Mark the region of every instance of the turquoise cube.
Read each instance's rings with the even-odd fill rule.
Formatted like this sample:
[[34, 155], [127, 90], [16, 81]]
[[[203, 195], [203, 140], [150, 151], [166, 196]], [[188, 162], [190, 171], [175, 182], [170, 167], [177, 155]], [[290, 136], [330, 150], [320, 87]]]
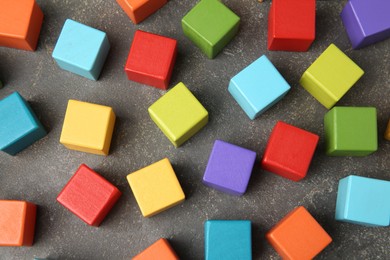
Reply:
[[18, 92], [15, 92], [2, 100], [0, 100], [0, 150], [9, 154], [14, 155], [45, 136], [46, 132], [29, 105]]
[[227, 260], [251, 260], [252, 258], [251, 226], [251, 222], [248, 220], [209, 220], [205, 222], [205, 260], [218, 260], [222, 259]]
[[344, 178], [339, 181], [338, 191], [336, 205], [336, 211], [335, 216], [336, 220], [368, 226], [390, 226], [390, 181], [375, 179], [351, 175], [345, 178]]
[[276, 103], [290, 90], [290, 86], [265, 55], [263, 55], [231, 79], [228, 89], [231, 94], [248, 116], [249, 118], [253, 120]]
[[110, 48], [110, 45], [106, 33], [67, 18], [53, 52], [52, 56], [60, 67], [61, 68], [92, 80], [97, 80], [99, 76], [107, 56]]

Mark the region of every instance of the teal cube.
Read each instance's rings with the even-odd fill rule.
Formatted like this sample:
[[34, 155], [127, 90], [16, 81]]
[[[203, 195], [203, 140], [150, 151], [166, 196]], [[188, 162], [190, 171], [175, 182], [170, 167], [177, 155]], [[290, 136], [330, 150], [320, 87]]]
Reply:
[[265, 55], [263, 55], [231, 79], [228, 90], [250, 119], [254, 120], [258, 116], [264, 112], [281, 99], [290, 90], [290, 86]]
[[182, 19], [182, 27], [185, 35], [211, 59], [215, 57], [234, 37], [237, 33], [239, 28], [240, 18], [222, 3], [218, 0], [201, 0], [198, 4], [189, 11]]
[[377, 121], [376, 108], [372, 107], [335, 107], [325, 114], [324, 121], [325, 138], [326, 154], [332, 156], [366, 156], [376, 151], [378, 146], [377, 125]]
[[344, 178], [339, 181], [335, 216], [336, 220], [369, 226], [390, 226], [390, 182], [388, 181], [351, 175], [345, 178]]
[[110, 45], [106, 33], [69, 19], [67, 19], [63, 27], [60, 35], [53, 52], [52, 56], [55, 60], [60, 68], [74, 73], [92, 80], [96, 80], [98, 79], [107, 56], [110, 48]]
[[218, 260], [222, 259], [227, 260], [252, 260], [251, 222], [249, 220], [209, 220], [205, 222], [205, 260]]
[[15, 92], [2, 100], [0, 100], [0, 150], [9, 154], [14, 155], [45, 136], [46, 132], [29, 105], [18, 92]]

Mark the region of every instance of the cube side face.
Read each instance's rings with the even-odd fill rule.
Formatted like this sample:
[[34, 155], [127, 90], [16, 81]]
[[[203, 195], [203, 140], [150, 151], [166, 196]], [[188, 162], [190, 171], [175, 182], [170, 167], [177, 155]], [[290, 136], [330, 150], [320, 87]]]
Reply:
[[341, 13], [341, 17], [343, 24], [351, 43], [353, 48], [355, 49], [359, 48], [364, 40], [364, 32], [359, 22], [358, 18], [355, 14], [354, 10], [352, 6], [352, 2], [348, 1], [343, 9]]
[[345, 221], [348, 215], [348, 204], [350, 203], [350, 199], [351, 179], [347, 177], [340, 180], [338, 186], [337, 196], [336, 203], [335, 218], [336, 220]]
[[205, 260], [220, 259], [233, 260], [237, 259], [248, 260], [252, 259], [251, 223], [249, 220], [209, 220], [205, 222]]
[[390, 121], [389, 119], [387, 126], [384, 137], [385, 137], [386, 140], [390, 141]]
[[167, 240], [163, 238], [161, 238], [143, 251], [139, 254], [134, 257], [133, 260], [151, 260], [155, 259], [170, 260], [177, 260], [179, 259]]
[[33, 245], [35, 230], [36, 217], [37, 207], [35, 204], [27, 202], [26, 201], [25, 218], [24, 230], [23, 239], [23, 245], [26, 246], [31, 246]]

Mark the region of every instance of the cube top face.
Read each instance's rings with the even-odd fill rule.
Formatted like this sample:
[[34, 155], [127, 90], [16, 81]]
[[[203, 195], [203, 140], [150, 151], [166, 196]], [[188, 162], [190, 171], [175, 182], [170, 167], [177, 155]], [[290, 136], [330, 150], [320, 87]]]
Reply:
[[136, 24], [140, 23], [141, 22], [160, 8], [167, 3], [167, 0], [116, 0], [117, 2], [122, 8], [132, 21]]
[[390, 181], [375, 179], [351, 175], [340, 180], [337, 197], [336, 208], [336, 219], [342, 221], [369, 226], [390, 226], [390, 203], [388, 199], [390, 196]]
[[305, 177], [307, 173], [319, 139], [319, 136], [302, 129], [296, 127], [280, 121], [278, 121], [272, 132], [264, 153], [262, 161], [262, 168], [277, 174], [281, 176], [292, 180], [297, 181]]
[[137, 202], [144, 217], [150, 217], [176, 205], [184, 201], [185, 196], [183, 191], [172, 167], [168, 159], [166, 158], [155, 163], [130, 174], [126, 177], [129, 183]]
[[376, 107], [335, 107], [327, 113], [324, 118], [324, 123], [326, 143], [326, 152], [328, 155], [341, 156], [364, 156], [372, 153], [377, 150], [378, 144]]
[[205, 259], [208, 260], [219, 259], [234, 260], [238, 259], [243, 260], [248, 260], [252, 259], [252, 251], [251, 228], [251, 222], [248, 220], [209, 220], [205, 222]]
[[207, 123], [208, 117], [208, 112], [183, 83], [179, 83], [153, 104], [149, 108], [148, 110], [153, 120], [176, 147], [180, 146], [185, 141], [203, 127]]
[[178, 256], [176, 254], [171, 247], [169, 243], [166, 239], [162, 238], [161, 238], [146, 249], [142, 252], [134, 257], [133, 260], [152, 260], [156, 259], [167, 260], [179, 260]]
[[84, 164], [82, 164], [75, 173], [57, 197], [57, 201], [89, 225], [98, 226], [108, 212], [120, 196], [121, 192], [113, 185], [101, 176]]
[[29, 26], [35, 3], [35, 0], [20, 0], [16, 1], [12, 0], [2, 0], [0, 3], [0, 17], [2, 17], [0, 24], [0, 37], [4, 36], [25, 39], [27, 36]]
[[265, 55], [262, 56], [232, 78], [229, 87], [229, 91], [241, 106], [249, 117], [252, 120], [262, 113], [274, 104], [290, 90], [290, 86]]
[[242, 195], [245, 193], [252, 171], [256, 156], [255, 152], [220, 140], [216, 140], [213, 147], [205, 172], [203, 179], [203, 182], [207, 185], [222, 191], [235, 195]]
[[281, 256], [284, 259], [312, 259], [324, 249], [324, 248], [331, 243], [332, 239], [320, 225], [304, 207], [300, 206], [289, 213], [268, 232], [266, 236], [268, 240], [275, 249]]
[[109, 150], [112, 132], [115, 120], [115, 116], [111, 107], [94, 104], [75, 100], [69, 100], [66, 112], [60, 140], [60, 142], [69, 148], [92, 153], [107, 155]]

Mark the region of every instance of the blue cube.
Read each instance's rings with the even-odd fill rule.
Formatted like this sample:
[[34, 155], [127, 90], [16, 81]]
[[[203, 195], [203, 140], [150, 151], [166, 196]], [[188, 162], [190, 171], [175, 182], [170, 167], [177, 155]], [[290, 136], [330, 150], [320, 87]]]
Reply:
[[249, 118], [253, 120], [277, 102], [289, 91], [290, 87], [289, 85], [265, 55], [263, 55], [231, 79], [228, 89], [231, 94], [248, 116]]
[[67, 18], [53, 52], [52, 56], [58, 64], [60, 68], [64, 69], [89, 79], [96, 80], [98, 79], [103, 66], [109, 51], [110, 45], [106, 33]]
[[0, 100], [0, 150], [9, 154], [14, 155], [45, 136], [46, 132], [29, 105], [18, 92], [15, 92], [2, 100]]
[[351, 175], [345, 178], [344, 178], [339, 181], [338, 191], [336, 205], [336, 211], [335, 216], [336, 220], [369, 226], [390, 226], [390, 181], [375, 179]]
[[218, 260], [222, 259], [227, 260], [252, 260], [251, 222], [249, 220], [209, 220], [205, 222], [205, 260]]

